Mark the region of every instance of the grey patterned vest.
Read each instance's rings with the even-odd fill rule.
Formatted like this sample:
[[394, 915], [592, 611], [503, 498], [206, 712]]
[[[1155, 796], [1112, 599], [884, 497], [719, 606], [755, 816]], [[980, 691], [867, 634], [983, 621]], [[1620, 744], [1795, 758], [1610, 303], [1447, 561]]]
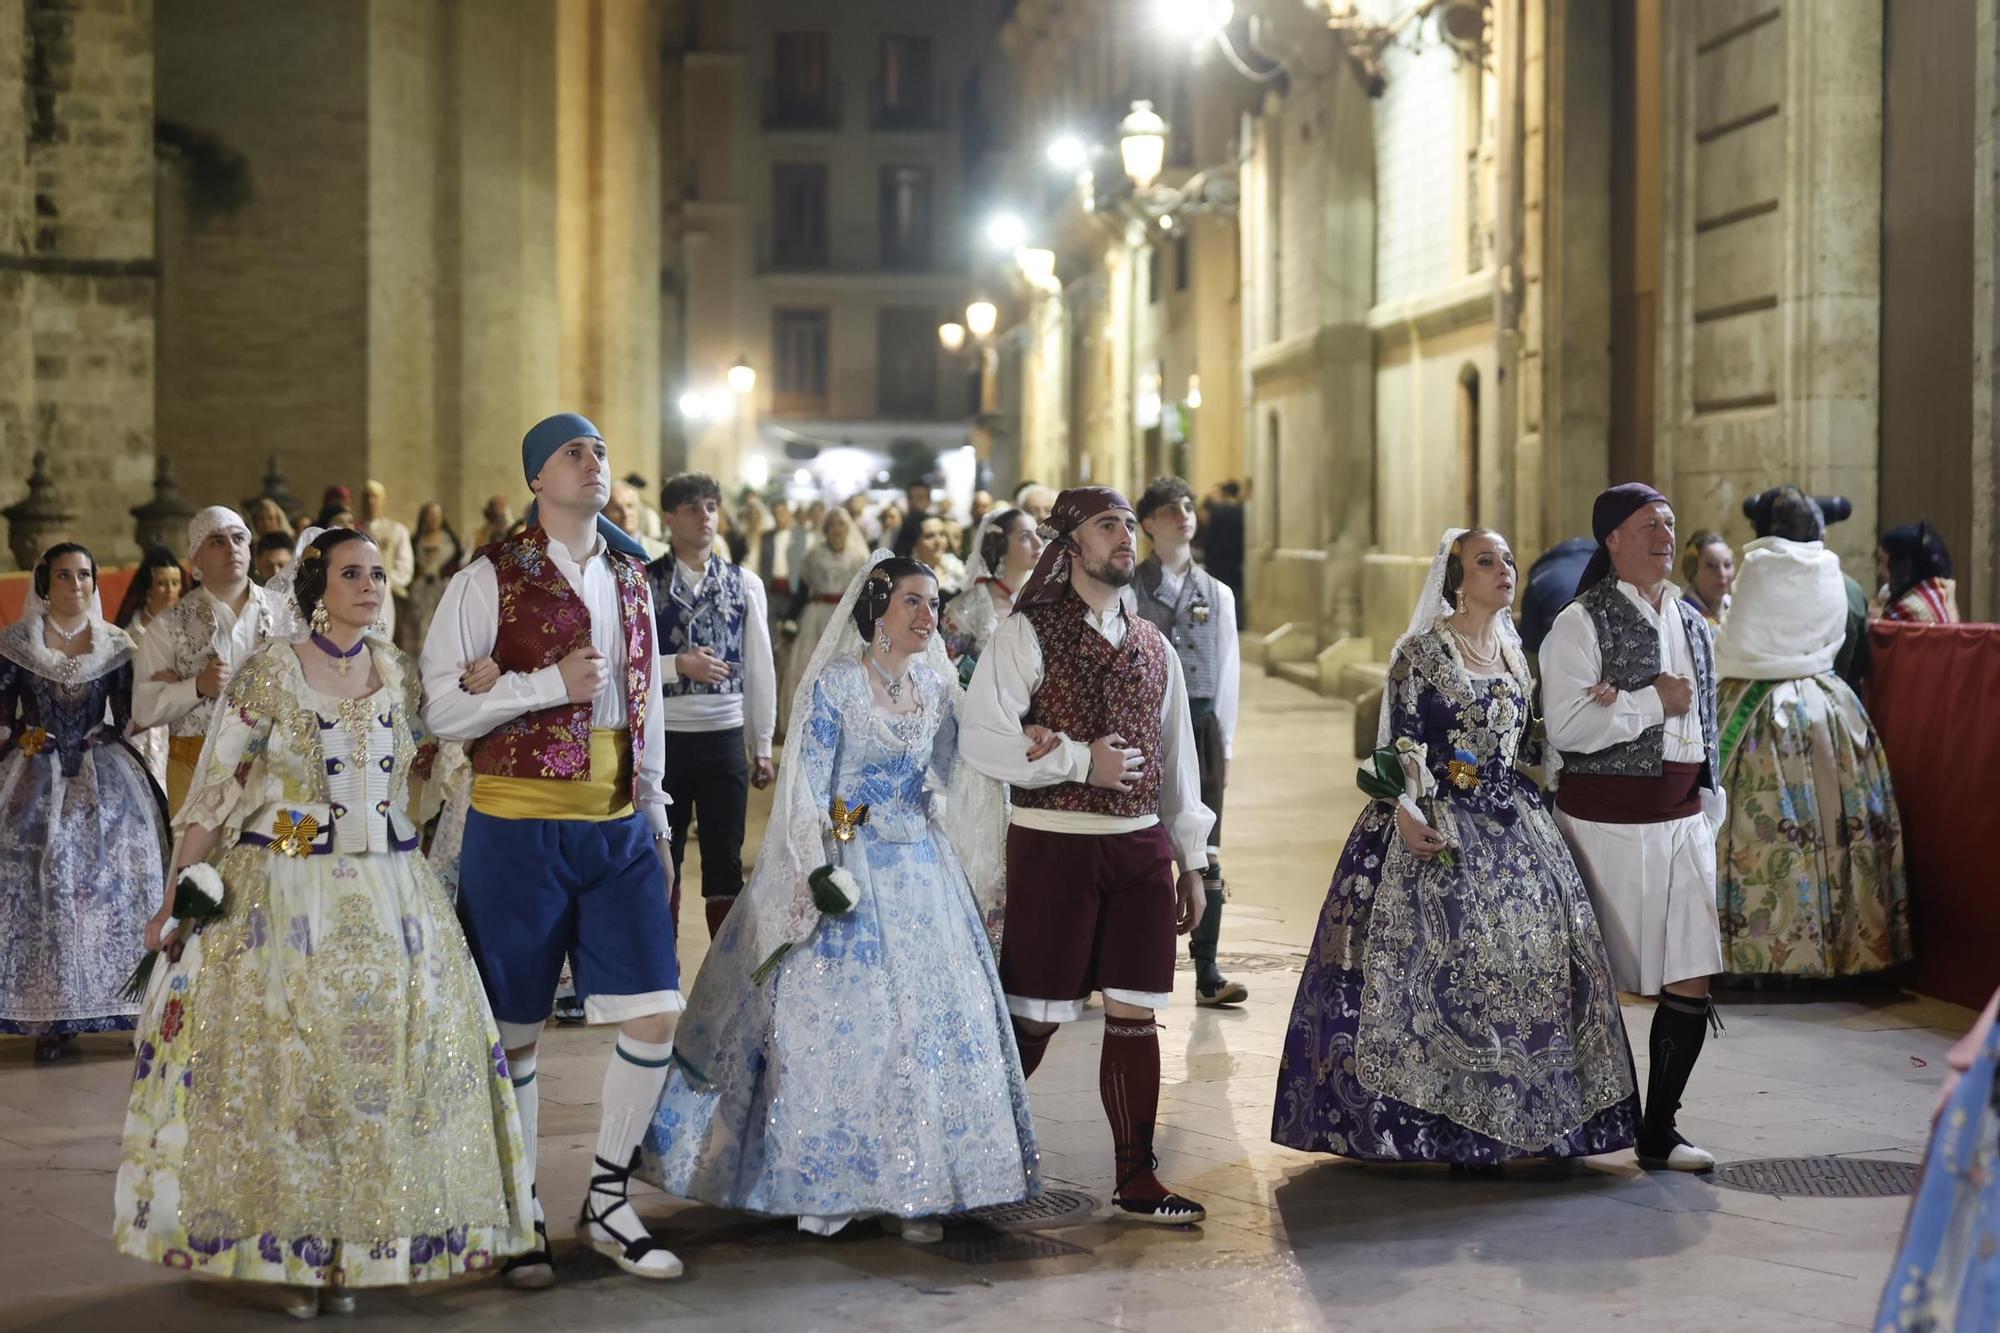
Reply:
[[[1649, 687], [1662, 670], [1659, 637], [1636, 605], [1622, 593], [1616, 576], [1604, 578], [1576, 599], [1591, 618], [1599, 645], [1602, 679], [1624, 692]], [[1700, 613], [1678, 598], [1671, 604], [1685, 627], [1695, 674], [1695, 701], [1707, 753], [1707, 769], [1701, 785], [1716, 790], [1719, 767], [1717, 709], [1717, 681], [1711, 632]], [[1582, 774], [1655, 777], [1662, 772], [1665, 743], [1665, 724], [1653, 726], [1633, 740], [1588, 753], [1562, 752], [1562, 762], [1566, 770]]]
[[1179, 655], [1189, 698], [1214, 700], [1220, 686], [1221, 636], [1223, 632], [1211, 577], [1198, 565], [1192, 565], [1174, 601], [1163, 600], [1160, 592], [1163, 570], [1156, 557], [1150, 557], [1138, 566], [1135, 581], [1137, 612], [1159, 629]]

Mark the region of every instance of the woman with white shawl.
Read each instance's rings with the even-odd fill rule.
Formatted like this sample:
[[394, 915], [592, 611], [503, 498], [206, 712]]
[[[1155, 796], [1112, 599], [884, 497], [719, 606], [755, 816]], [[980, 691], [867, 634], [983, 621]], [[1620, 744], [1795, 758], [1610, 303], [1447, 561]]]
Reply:
[[1717, 835], [1719, 919], [1728, 974], [1834, 977], [1881, 971], [1913, 957], [1900, 825], [1886, 755], [1861, 700], [1833, 670], [1846, 631], [1848, 604], [1839, 557], [1823, 545], [1824, 519], [1815, 500], [1789, 485], [1776, 492], [1756, 539], [1744, 548], [1730, 609], [1717, 635], [1721, 781], [1729, 797], [1729, 817]]
[[922, 563], [878, 550], [851, 583], [803, 675], [793, 705], [795, 721], [761, 852], [749, 883], [712, 944], [679, 1026], [673, 1067], [645, 1145], [640, 1175], [670, 1193], [733, 1209], [798, 1218], [800, 1229], [830, 1235], [858, 1217], [877, 1216], [908, 1241], [939, 1240], [939, 1216], [1026, 1199], [1040, 1190], [1031, 1109], [982, 913], [1004, 875], [1002, 792], [958, 758], [959, 687], [937, 631], [937, 579]]

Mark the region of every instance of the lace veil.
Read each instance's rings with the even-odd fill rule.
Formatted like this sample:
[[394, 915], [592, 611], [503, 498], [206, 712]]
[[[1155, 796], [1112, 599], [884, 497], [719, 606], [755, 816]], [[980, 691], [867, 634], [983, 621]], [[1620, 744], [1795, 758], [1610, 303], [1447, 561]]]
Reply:
[[[295, 592], [296, 580], [302, 568], [304, 551], [326, 530], [322, 527], [309, 525], [297, 535], [292, 562], [264, 585], [270, 608], [271, 627], [269, 636], [272, 640], [293, 643], [303, 643], [310, 637], [311, 627], [300, 612]], [[374, 627], [366, 635], [367, 639], [383, 641]]]
[[[799, 944], [812, 934], [820, 914], [813, 903], [808, 876], [829, 860], [824, 838], [831, 826], [830, 813], [819, 807], [800, 764], [788, 754], [779, 767], [770, 818], [752, 875], [735, 910], [749, 912], [748, 956], [755, 964], [784, 944]], [[998, 905], [1004, 882], [1005, 794], [1000, 784], [980, 774], [955, 753], [949, 773], [936, 775], [946, 786], [933, 794], [932, 815], [963, 864], [982, 916]], [[893, 553], [877, 549], [851, 581], [803, 671], [791, 703], [794, 730], [810, 725], [814, 687], [834, 662], [865, 647], [853, 621], [853, 608], [870, 573]], [[934, 635], [922, 660], [947, 692], [947, 705], [953, 718], [960, 713], [964, 696], [940, 635]]]
[[[1445, 573], [1453, 545], [1471, 529], [1455, 527], [1446, 530], [1441, 538], [1422, 590], [1413, 608], [1409, 625], [1396, 642], [1388, 659], [1391, 667], [1411, 641], [1435, 628], [1449, 612], [1443, 593]], [[1520, 674], [1525, 674], [1525, 664], [1521, 656], [1521, 640], [1510, 610], [1499, 615], [1498, 627], [1510, 666]], [[1395, 694], [1393, 687], [1385, 688], [1379, 714], [1376, 744], [1378, 748], [1390, 745]], [[1525, 681], [1526, 686], [1532, 691], [1532, 681]]]

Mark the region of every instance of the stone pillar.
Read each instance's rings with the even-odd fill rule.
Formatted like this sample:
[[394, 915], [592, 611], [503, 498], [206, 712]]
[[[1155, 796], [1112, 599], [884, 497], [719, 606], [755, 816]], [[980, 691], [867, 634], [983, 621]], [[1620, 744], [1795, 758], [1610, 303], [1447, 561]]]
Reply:
[[47, 471], [79, 512], [73, 534], [110, 563], [132, 556], [124, 511], [146, 493], [153, 455], [154, 300], [152, 7], [149, 3], [83, 5], [79, 0], [0, 0], [0, 103], [12, 111], [0, 117], [0, 474], [9, 492], [28, 471], [30, 456], [47, 452]]
[[1542, 551], [1569, 536], [1587, 534], [1591, 500], [1609, 481], [1611, 298], [1611, 6], [1598, 0], [1548, 0], [1544, 44], [1545, 94], [1542, 100], [1543, 178], [1534, 186], [1541, 201], [1539, 300], [1539, 387], [1529, 395], [1539, 404], [1540, 468], [1520, 473], [1520, 490], [1510, 535], [1524, 568]]
[[1662, 4], [1662, 196], [1670, 210], [1663, 227], [1656, 471], [1688, 528], [1713, 524], [1739, 541], [1749, 534], [1739, 508], [1743, 496], [1784, 480], [1853, 498], [1855, 518], [1828, 533], [1853, 574], [1867, 579], [1877, 518], [1880, 256], [1881, 8], [1864, 4], [1764, 8], [1710, 0], [1701, 4]]
[[[553, 410], [582, 410], [607, 430], [621, 471], [656, 467], [659, 435], [658, 3], [654, 0], [304, 0], [276, 7], [255, 0], [160, 0], [161, 117], [214, 157], [242, 161], [248, 189], [227, 201], [204, 198], [200, 172], [178, 172], [165, 183], [161, 438], [182, 466], [191, 500], [239, 493], [272, 447], [280, 448], [302, 493], [376, 476], [390, 488], [392, 513], [407, 522], [433, 497], [466, 533], [487, 496], [500, 491], [524, 508], [518, 449], [525, 428]], [[571, 71], [566, 100], [559, 98], [559, 68]], [[558, 108], [581, 105], [580, 129]]]

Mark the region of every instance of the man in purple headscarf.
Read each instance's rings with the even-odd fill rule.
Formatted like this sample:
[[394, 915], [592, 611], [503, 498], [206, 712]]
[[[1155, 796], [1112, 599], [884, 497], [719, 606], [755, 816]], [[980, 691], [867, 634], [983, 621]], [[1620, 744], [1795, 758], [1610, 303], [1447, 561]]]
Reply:
[[1573, 602], [1558, 615], [1540, 651], [1548, 741], [1562, 755], [1556, 817], [1591, 894], [1618, 988], [1658, 998], [1650, 1036], [1650, 1069], [1636, 1156], [1646, 1169], [1710, 1171], [1714, 1156], [1686, 1141], [1675, 1128], [1675, 1114], [1711, 1022], [1720, 1030], [1709, 994], [1710, 976], [1722, 970], [1715, 837], [1726, 807], [1721, 790], [1714, 645], [1707, 622], [1668, 581], [1677, 553], [1674, 513], [1665, 496], [1648, 485], [1630, 482], [1607, 490], [1594, 503], [1592, 528], [1598, 544]]
[[[1026, 1075], [1034, 1073], [1058, 1024], [1079, 1018], [1093, 990], [1105, 997], [1099, 1088], [1115, 1142], [1114, 1215], [1171, 1226], [1200, 1223], [1206, 1210], [1160, 1183], [1152, 1147], [1159, 1098], [1160, 1058], [1155, 1012], [1171, 999], [1178, 934], [1193, 931], [1204, 909], [1202, 878], [1213, 817], [1200, 798], [1198, 762], [1182, 667], [1163, 634], [1139, 613], [1131, 586], [1137, 566], [1137, 517], [1127, 499], [1109, 487], [1064, 490], [1041, 529], [1048, 543], [1033, 574], [981, 657], [960, 716], [960, 752], [975, 769], [1012, 787], [1013, 810], [1007, 849], [1007, 896], [1000, 974]], [[1024, 727], [1041, 727], [1057, 739], [1029, 747]]]

